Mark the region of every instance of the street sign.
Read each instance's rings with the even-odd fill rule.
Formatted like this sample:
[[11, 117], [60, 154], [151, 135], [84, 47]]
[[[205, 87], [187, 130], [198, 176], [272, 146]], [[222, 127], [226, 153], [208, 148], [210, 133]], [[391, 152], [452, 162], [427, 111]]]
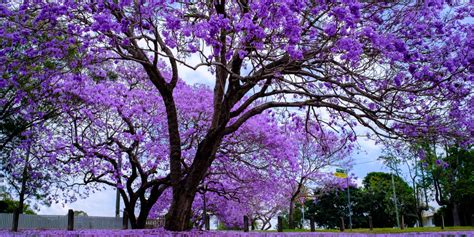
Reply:
[[348, 177], [346, 171], [343, 169], [336, 169], [336, 172], [334, 174], [336, 177], [341, 178], [346, 178]]

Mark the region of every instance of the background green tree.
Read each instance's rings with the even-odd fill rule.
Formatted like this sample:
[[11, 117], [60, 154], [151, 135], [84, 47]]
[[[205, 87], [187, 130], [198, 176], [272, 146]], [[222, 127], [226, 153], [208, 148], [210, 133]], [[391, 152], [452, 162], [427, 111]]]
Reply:
[[[359, 188], [354, 187], [350, 187], [351, 198], [352, 220], [353, 228], [368, 228], [368, 215], [373, 216], [373, 227], [393, 227], [397, 225], [391, 178], [391, 174], [380, 172], [371, 172], [363, 179], [363, 187]], [[307, 200], [306, 205], [307, 209], [305, 218], [313, 217], [318, 226], [326, 228], [338, 228], [340, 224], [340, 217], [344, 217], [346, 228], [348, 228], [348, 215], [347, 190], [328, 190], [316, 189], [315, 194], [316, 200]], [[397, 196], [399, 213], [404, 216], [405, 225], [409, 226], [413, 226], [417, 220], [415, 204], [415, 200], [412, 189], [401, 177], [394, 175], [394, 183]]]
[[[397, 222], [395, 212], [395, 206], [393, 196], [393, 191], [391, 178], [391, 174], [380, 172], [370, 172], [363, 180], [366, 204], [367, 205], [369, 214], [373, 217], [373, 223], [374, 227], [395, 227]], [[405, 225], [411, 226], [415, 224], [417, 217], [416, 215], [415, 200], [412, 194], [414, 190], [400, 177], [394, 174], [394, 184], [397, 198], [398, 208], [400, 216], [404, 215]]]
[[[340, 225], [340, 217], [343, 217], [347, 228], [349, 223], [348, 215], [347, 189], [337, 189], [335, 190], [316, 190], [315, 192], [316, 200], [308, 200], [306, 203], [307, 209], [305, 217], [306, 218], [314, 217], [315, 223], [320, 227], [329, 228], [338, 228]], [[368, 227], [368, 220], [365, 202], [364, 191], [360, 188], [350, 187], [352, 216], [352, 222], [353, 228], [357, 228]]]
[[[19, 204], [19, 202], [12, 199], [8, 194], [5, 193], [0, 196], [0, 213], [12, 213], [18, 208]], [[36, 213], [28, 206], [30, 205], [25, 204], [23, 207], [23, 213], [26, 214], [31, 214], [36, 215]]]
[[446, 225], [473, 225], [471, 217], [474, 213], [474, 149], [464, 149], [457, 146], [445, 147], [445, 157], [435, 156], [429, 156], [426, 160], [432, 180], [435, 198], [439, 205], [443, 206], [435, 217], [436, 222], [441, 223], [441, 219], [440, 215], [444, 213]]

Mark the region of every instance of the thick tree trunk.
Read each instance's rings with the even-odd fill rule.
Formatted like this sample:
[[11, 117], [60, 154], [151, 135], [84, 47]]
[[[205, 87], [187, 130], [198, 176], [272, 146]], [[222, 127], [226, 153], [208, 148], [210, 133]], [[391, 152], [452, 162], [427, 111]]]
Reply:
[[293, 198], [290, 202], [290, 204], [288, 218], [289, 229], [295, 229], [294, 220], [294, 203]]
[[459, 215], [458, 204], [454, 202], [452, 206], [452, 211], [453, 225], [455, 226], [459, 226], [461, 225]]
[[134, 208], [129, 207], [131, 206], [125, 205], [125, 210], [126, 210], [128, 214], [128, 218], [130, 222], [131, 228], [133, 229], [137, 229], [144, 228], [144, 225], [142, 226], [137, 223], [137, 218], [134, 212]]
[[218, 148], [223, 138], [223, 134], [219, 134], [215, 132], [210, 131], [202, 142], [198, 146], [194, 160], [189, 173], [184, 180], [176, 184], [173, 184], [173, 198], [170, 209], [169, 209], [165, 223], [165, 229], [173, 231], [184, 231], [190, 229], [190, 220], [192, 211], [191, 209], [198, 187], [203, 179], [214, 159]]
[[134, 215], [136, 214], [132, 214], [128, 216], [131, 226], [132, 229], [144, 229], [146, 225], [146, 222], [148, 214], [146, 216], [144, 215], [140, 215], [137, 217]]
[[[140, 212], [139, 216], [137, 217], [135, 213], [135, 210], [136, 202], [133, 200], [130, 202], [124, 200], [124, 208], [128, 215], [128, 220], [129, 218], [131, 228], [134, 229], [144, 229], [145, 227], [146, 222], [146, 218], [147, 217], [143, 218], [143, 214]], [[139, 217], [142, 216], [141, 218]]]
[[128, 216], [131, 226], [132, 229], [144, 229], [146, 225], [147, 216], [140, 215], [137, 217], [136, 218], [135, 214], [132, 214]]
[[184, 190], [173, 196], [173, 200], [169, 211], [166, 217], [165, 229], [175, 231], [182, 231], [190, 229], [192, 226], [190, 225], [191, 211], [192, 204], [195, 196], [195, 192], [187, 192]]
[[[124, 201], [124, 210], [128, 213], [128, 217], [132, 229], [144, 229], [146, 226], [146, 222], [151, 209], [153, 205], [156, 201], [155, 197], [151, 200], [141, 200], [140, 207], [140, 211], [137, 217], [135, 214], [135, 210], [136, 202], [134, 198], [130, 201], [122, 196], [122, 197]], [[154, 194], [159, 197], [160, 194]], [[121, 194], [124, 195], [126, 194]]]
[[141, 208], [140, 213], [137, 219], [137, 227], [141, 229], [144, 228], [145, 228], [148, 215], [151, 209], [151, 207], [145, 206], [146, 207]]

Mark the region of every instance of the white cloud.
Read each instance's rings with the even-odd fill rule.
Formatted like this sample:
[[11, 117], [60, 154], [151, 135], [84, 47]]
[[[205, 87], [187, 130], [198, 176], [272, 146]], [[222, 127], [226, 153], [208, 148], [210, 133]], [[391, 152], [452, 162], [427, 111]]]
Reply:
[[[59, 215], [67, 215], [68, 209], [79, 210], [86, 212], [90, 216], [115, 216], [115, 209], [116, 191], [111, 188], [107, 188], [106, 190], [92, 194], [88, 198], [79, 200], [73, 203], [61, 204], [54, 204], [49, 207], [42, 207], [38, 213], [38, 214]], [[121, 202], [121, 210], [123, 210], [123, 205]]]
[[[195, 70], [192, 69], [188, 67], [182, 65], [178, 65], [178, 73], [181, 79], [185, 81], [187, 83], [192, 85], [195, 84], [204, 84], [213, 87], [215, 82], [215, 77], [208, 69], [208, 67], [204, 66], [200, 67]], [[202, 62], [200, 59], [197, 55], [193, 55], [187, 59], [186, 60], [186, 61], [189, 65], [194, 66]]]
[[355, 181], [357, 185], [358, 188], [363, 187], [362, 180], [363, 182], [363, 178], [359, 177], [358, 176], [355, 180]]

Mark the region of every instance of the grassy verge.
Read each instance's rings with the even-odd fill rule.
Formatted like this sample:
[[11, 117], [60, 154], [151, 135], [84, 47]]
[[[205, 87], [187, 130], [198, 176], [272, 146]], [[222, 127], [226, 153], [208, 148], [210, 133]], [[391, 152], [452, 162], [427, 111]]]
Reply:
[[[344, 231], [349, 233], [353, 232], [354, 233], [398, 233], [421, 232], [431, 232], [454, 231], [474, 231], [474, 227], [468, 226], [456, 226], [454, 227], [447, 227], [443, 230], [439, 227], [416, 227], [406, 228], [402, 230], [397, 228], [374, 228], [371, 232], [369, 229], [361, 228], [351, 230], [347, 229]], [[285, 229], [284, 232], [309, 232], [309, 229]], [[339, 229], [317, 229], [316, 232], [339, 232]], [[272, 232], [276, 232], [273, 229]]]

